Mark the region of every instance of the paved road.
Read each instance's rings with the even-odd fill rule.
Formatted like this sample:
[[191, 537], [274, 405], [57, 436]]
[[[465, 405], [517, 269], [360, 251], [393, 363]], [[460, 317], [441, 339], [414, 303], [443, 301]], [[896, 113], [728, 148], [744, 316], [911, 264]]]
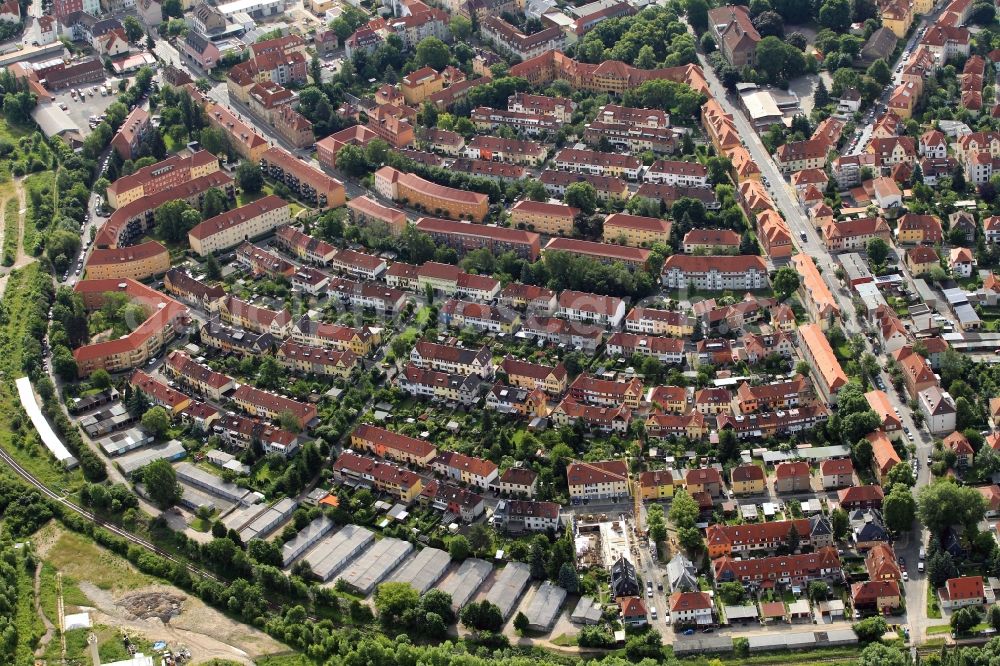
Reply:
[[[725, 90], [703, 56], [698, 55], [713, 96], [733, 118], [737, 128], [755, 162], [769, 182], [773, 200], [786, 219], [800, 252], [808, 253], [823, 271], [822, 275], [840, 305], [843, 316], [843, 331], [850, 338], [860, 334], [863, 338], [866, 351], [874, 353], [871, 342], [863, 334], [863, 328], [857, 317], [849, 294], [835, 277], [836, 262], [809, 220], [757, 135], [743, 114], [727, 96]], [[911, 636], [920, 639], [927, 624], [925, 607], [926, 579], [915, 570], [920, 546], [927, 541], [927, 532], [922, 530], [898, 541], [897, 554], [906, 559], [911, 579], [904, 585]], [[886, 386], [890, 401], [899, 412], [903, 422], [915, 435], [916, 458], [920, 461], [917, 484], [918, 488], [930, 482], [930, 474], [925, 461], [932, 449], [932, 439], [925, 430], [916, 428], [905, 400], [893, 389], [888, 374], [882, 371], [882, 379]], [[887, 362], [888, 357], [882, 357], [882, 363]]]

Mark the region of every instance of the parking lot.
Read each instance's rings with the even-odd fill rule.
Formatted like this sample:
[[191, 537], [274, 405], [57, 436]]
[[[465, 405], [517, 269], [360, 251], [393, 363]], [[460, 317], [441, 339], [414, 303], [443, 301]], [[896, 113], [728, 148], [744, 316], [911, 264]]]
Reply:
[[[116, 100], [118, 79], [110, 78], [101, 83], [90, 83], [61, 91], [55, 95], [55, 102], [64, 106], [67, 113], [80, 130], [81, 134], [86, 137], [92, 130], [88, 121], [91, 116], [99, 116], [105, 113], [108, 106]], [[70, 92], [75, 89], [82, 91], [94, 91], [92, 95], [87, 92], [85, 101], [81, 101], [79, 97], [74, 98]], [[101, 96], [99, 87], [106, 84], [111, 90], [112, 94], [105, 96]]]

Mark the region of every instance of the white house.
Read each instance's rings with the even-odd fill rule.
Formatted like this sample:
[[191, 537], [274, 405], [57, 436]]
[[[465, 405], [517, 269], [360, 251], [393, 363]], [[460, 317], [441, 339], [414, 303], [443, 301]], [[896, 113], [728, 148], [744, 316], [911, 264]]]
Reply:
[[919, 393], [919, 406], [929, 430], [933, 434], [949, 433], [955, 431], [956, 417], [955, 405], [950, 395], [939, 387], [935, 385], [930, 387]]
[[674, 625], [685, 624], [708, 625], [713, 624], [712, 603], [711, 597], [706, 592], [676, 592], [669, 597], [669, 611], [671, 620]]

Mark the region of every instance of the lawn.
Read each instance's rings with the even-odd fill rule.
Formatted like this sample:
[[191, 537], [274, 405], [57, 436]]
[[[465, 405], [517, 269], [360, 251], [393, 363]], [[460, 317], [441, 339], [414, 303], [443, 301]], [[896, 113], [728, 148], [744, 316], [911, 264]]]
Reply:
[[551, 640], [552, 644], [562, 647], [572, 647], [578, 645], [578, 636], [576, 635], [562, 634]]
[[43, 529], [53, 529], [59, 532], [58, 538], [49, 551], [46, 559], [66, 576], [82, 581], [87, 581], [104, 590], [125, 589], [134, 589], [156, 582], [151, 578], [138, 572], [122, 558], [100, 547], [93, 542], [75, 533], [66, 531], [54, 526]]
[[19, 236], [18, 232], [19, 220], [19, 202], [16, 196], [13, 196], [6, 201], [5, 207], [3, 251], [2, 262], [4, 266], [12, 266], [16, 258]]
[[938, 619], [942, 618], [941, 610], [939, 605], [939, 601], [933, 585], [928, 585], [927, 590], [927, 616], [931, 619]]
[[929, 635], [946, 634], [950, 634], [952, 630], [950, 624], [943, 624], [927, 627], [925, 634]]

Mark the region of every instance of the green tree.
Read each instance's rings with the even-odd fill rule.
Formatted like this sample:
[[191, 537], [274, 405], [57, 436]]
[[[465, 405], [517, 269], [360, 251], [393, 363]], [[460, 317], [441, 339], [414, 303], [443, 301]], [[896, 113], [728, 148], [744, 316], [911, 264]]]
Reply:
[[259, 164], [244, 159], [237, 168], [236, 173], [236, 181], [241, 190], [246, 194], [253, 195], [261, 192], [264, 185], [264, 178]]
[[176, 478], [176, 473], [172, 465], [167, 461], [162, 459], [153, 462], [142, 468], [141, 477], [146, 493], [157, 506], [164, 509], [179, 501], [182, 493], [182, 489]]
[[386, 627], [397, 627], [401, 623], [403, 615], [409, 610], [417, 608], [420, 600], [419, 594], [409, 583], [399, 582], [387, 582], [377, 586], [374, 601], [380, 622]]
[[112, 387], [112, 380], [110, 374], [102, 368], [101, 368], [94, 371], [90, 376], [90, 383], [93, 388], [104, 390]]
[[543, 202], [548, 198], [548, 194], [543, 184], [537, 179], [530, 178], [525, 181], [524, 186], [525, 194], [529, 200]]
[[170, 418], [164, 408], [160, 406], [155, 406], [146, 411], [141, 418], [141, 422], [142, 426], [158, 439], [164, 435], [168, 429], [170, 424]]
[[863, 649], [856, 662], [856, 666], [905, 666], [909, 663], [907, 658], [899, 649], [879, 643], [872, 643]]
[[818, 17], [820, 25], [839, 33], [845, 32], [849, 27], [851, 23], [851, 12], [848, 0], [825, 0], [820, 9]]
[[529, 626], [529, 621], [523, 612], [518, 611], [514, 618], [513, 625], [519, 635], [524, 635]]
[[849, 527], [849, 517], [846, 511], [840, 508], [836, 508], [831, 514], [831, 525], [835, 539], [840, 540], [844, 539], [847, 535]]
[[863, 643], [870, 643], [878, 640], [888, 631], [888, 626], [885, 620], [880, 617], [871, 617], [854, 624], [853, 628], [859, 640]]
[[501, 611], [496, 605], [484, 600], [478, 603], [474, 602], [466, 605], [459, 613], [460, 620], [464, 626], [472, 630], [498, 632], [503, 628], [503, 617]]
[[471, 35], [473, 26], [471, 22], [468, 18], [460, 15], [455, 15], [450, 22], [450, 30], [455, 39], [461, 42], [466, 42]]
[[415, 51], [415, 60], [417, 65], [422, 66], [428, 66], [436, 70], [441, 70], [449, 64], [450, 58], [450, 52], [446, 44], [436, 37], [426, 37], [417, 44]]
[[570, 594], [575, 594], [579, 591], [580, 581], [575, 567], [572, 562], [566, 561], [561, 566], [558, 573], [558, 580], [559, 586], [566, 590]]
[[338, 152], [336, 158], [336, 167], [341, 171], [349, 176], [358, 177], [366, 174], [369, 170], [369, 165], [364, 151], [361, 147], [351, 144], [345, 144]]
[[892, 80], [892, 72], [887, 62], [883, 58], [878, 58], [867, 69], [866, 74], [876, 80], [880, 85], [885, 86]]
[[185, 239], [190, 228], [188, 225], [192, 219], [189, 215], [186, 219], [184, 213], [193, 212], [200, 222], [200, 215], [195, 211], [183, 200], [171, 200], [158, 207], [154, 212], [154, 217], [157, 233], [163, 238], [171, 242], [180, 242]]
[[737, 581], [722, 583], [719, 587], [719, 595], [725, 605], [737, 605], [741, 603], [745, 596], [746, 592], [742, 584]]
[[670, 520], [677, 529], [689, 528], [695, 525], [700, 514], [700, 509], [696, 500], [684, 489], [678, 489], [675, 493], [672, 500], [669, 515]]
[[273, 356], [268, 355], [263, 357], [258, 366], [257, 375], [257, 382], [260, 387], [266, 389], [275, 389], [282, 385], [283, 372], [281, 367]]
[[144, 32], [141, 24], [135, 16], [128, 15], [124, 18], [123, 25], [128, 41], [133, 43], [137, 43], [142, 39]]
[[985, 502], [982, 495], [975, 488], [957, 485], [954, 481], [943, 479], [918, 490], [918, 514], [924, 524], [932, 533], [940, 535], [944, 530], [953, 525], [962, 525], [971, 530], [983, 519], [985, 512]]
[[980, 622], [981, 618], [980, 611], [972, 606], [959, 609], [952, 614], [950, 621], [950, 625], [956, 634], [963, 634], [968, 632]]
[[204, 267], [206, 279], [207, 278], [214, 281], [221, 279], [222, 275], [222, 270], [217, 258], [216, 258], [214, 254], [210, 254], [206, 259]]
[[[886, 527], [897, 534], [911, 530], [916, 513], [916, 502], [908, 486], [903, 484], [896, 484], [885, 498], [883, 505], [883, 514]], [[896, 467], [907, 467], [904, 463]]]
[[455, 535], [449, 541], [448, 546], [449, 554], [453, 560], [459, 561], [463, 561], [471, 555], [472, 551], [471, 547], [467, 538], [462, 535]]
[[800, 284], [800, 278], [797, 272], [791, 267], [785, 266], [777, 270], [772, 279], [772, 287], [775, 295], [782, 301], [787, 300], [798, 288]]
[[580, 209], [585, 214], [590, 215], [597, 209], [597, 193], [592, 183], [581, 181], [570, 184], [566, 189], [564, 198], [567, 205]]
[[868, 240], [866, 244], [866, 252], [870, 261], [876, 265], [881, 265], [887, 260], [890, 250], [889, 245], [883, 239], [875, 237]]
[[703, 33], [708, 27], [708, 16], [709, 6], [707, 0], [684, 0], [684, 6], [688, 21], [697, 33]]

